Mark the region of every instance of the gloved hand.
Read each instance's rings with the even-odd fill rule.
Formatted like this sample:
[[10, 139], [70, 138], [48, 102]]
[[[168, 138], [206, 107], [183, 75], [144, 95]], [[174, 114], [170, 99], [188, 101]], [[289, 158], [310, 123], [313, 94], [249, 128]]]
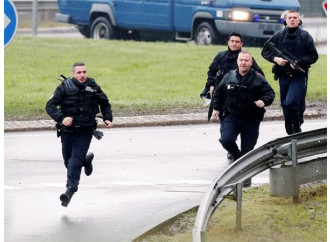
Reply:
[[93, 132], [94, 137], [99, 140], [103, 137], [103, 132], [95, 130]]

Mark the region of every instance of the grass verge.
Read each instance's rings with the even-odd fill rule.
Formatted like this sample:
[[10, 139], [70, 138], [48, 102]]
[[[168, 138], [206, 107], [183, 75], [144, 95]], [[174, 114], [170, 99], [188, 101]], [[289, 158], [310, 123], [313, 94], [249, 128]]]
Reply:
[[[229, 200], [224, 200], [211, 218], [206, 235], [206, 241], [210, 242], [229, 241], [233, 242], [254, 241], [276, 241], [280, 242], [285, 241], [296, 241], [303, 242], [311, 241], [316, 242], [327, 241], [327, 184], [314, 184], [316, 185], [300, 188], [300, 204], [293, 204], [292, 197], [288, 198], [270, 197], [269, 192], [269, 186], [255, 187], [243, 190], [242, 221], [242, 231], [235, 231], [235, 224], [236, 202]], [[174, 223], [168, 226], [158, 233], [139, 240], [145, 242], [188, 242], [192, 241], [192, 231], [196, 215], [195, 211], [181, 215]]]
[[[55, 79], [58, 74], [63, 74], [71, 77], [71, 67], [74, 62], [82, 61], [86, 63], [89, 76], [95, 78], [109, 97], [115, 116], [127, 116], [149, 114], [185, 113], [199, 110], [205, 111], [199, 96], [206, 82], [208, 67], [218, 51], [225, 50], [227, 46], [199, 46], [192, 44], [172, 42], [147, 42], [98, 40], [31, 37], [16, 36], [14, 41], [4, 51], [4, 89], [5, 120], [35, 120], [49, 118], [45, 112], [45, 104], [60, 82]], [[308, 100], [326, 100], [326, 56], [321, 55], [317, 63], [312, 66], [309, 80]], [[261, 48], [246, 48], [245, 49], [251, 52], [265, 73], [267, 78], [277, 94], [276, 100], [279, 100], [278, 83], [274, 81], [271, 72], [271, 64], [261, 57]]]

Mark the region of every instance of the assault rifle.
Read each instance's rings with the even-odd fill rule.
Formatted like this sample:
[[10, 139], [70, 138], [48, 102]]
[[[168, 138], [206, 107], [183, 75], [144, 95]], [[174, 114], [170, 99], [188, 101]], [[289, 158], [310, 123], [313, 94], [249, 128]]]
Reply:
[[292, 64], [294, 68], [299, 70], [304, 73], [306, 73], [304, 69], [302, 69], [298, 63], [299, 60], [295, 56], [285, 49], [282, 51], [275, 47], [274, 43], [270, 42], [269, 41], [268, 45], [271, 51], [278, 56], [282, 58], [287, 60], [290, 64]]

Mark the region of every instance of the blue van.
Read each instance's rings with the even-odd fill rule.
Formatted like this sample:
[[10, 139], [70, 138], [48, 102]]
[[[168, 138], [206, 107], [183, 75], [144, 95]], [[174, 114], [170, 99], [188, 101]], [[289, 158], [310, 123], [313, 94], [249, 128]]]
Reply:
[[60, 13], [56, 13], [56, 21], [68, 23], [77, 25], [79, 30], [84, 36], [96, 39], [111, 39], [118, 38], [135, 37], [144, 32], [150, 32], [165, 33], [170, 35], [177, 40], [193, 40], [198, 44], [216, 44], [223, 38], [227, 39], [228, 34], [234, 31], [241, 33], [245, 37], [250, 37], [268, 39], [283, 28], [283, 21], [280, 17], [284, 10], [295, 9], [299, 11], [300, 7], [298, 0], [184, 0], [58, 0], [58, 4]]

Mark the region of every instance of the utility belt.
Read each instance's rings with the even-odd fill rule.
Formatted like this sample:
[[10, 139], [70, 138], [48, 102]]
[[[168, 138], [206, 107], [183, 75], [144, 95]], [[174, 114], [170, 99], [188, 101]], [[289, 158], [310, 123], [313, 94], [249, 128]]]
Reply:
[[60, 132], [67, 132], [71, 133], [75, 132], [92, 131], [94, 130], [94, 127], [92, 126], [66, 126], [62, 125]]
[[73, 123], [72, 125], [76, 127], [81, 127], [94, 126], [96, 121], [95, 118], [95, 116], [91, 115], [74, 115], [73, 118]]
[[85, 132], [92, 132], [92, 133], [96, 139], [100, 140], [103, 136], [103, 132], [95, 130], [97, 129], [97, 119], [96, 121], [94, 117], [93, 123], [94, 124], [90, 125], [79, 126], [75, 124], [74, 124], [70, 126], [65, 126], [59, 123], [56, 124], [57, 133], [57, 137], [60, 137], [62, 132], [70, 133]]
[[301, 72], [302, 71], [297, 70], [280, 68], [279, 66], [275, 65], [274, 64], [272, 68], [272, 72], [274, 75], [274, 80], [277, 81], [280, 77], [293, 78], [299, 76], [306, 75]]
[[265, 113], [265, 109], [263, 108], [256, 108], [258, 107], [253, 108], [249, 108], [247, 107], [243, 109], [238, 108], [240, 109], [230, 108], [226, 107], [226, 109], [224, 113], [226, 115], [231, 115], [236, 117], [237, 118], [245, 120], [258, 120], [262, 121]]
[[73, 117], [73, 122], [71, 126], [65, 126], [60, 123], [57, 123], [56, 126], [57, 133], [57, 137], [59, 137], [61, 136], [61, 132], [76, 132], [92, 130], [96, 130], [97, 126], [97, 120], [95, 120], [95, 117], [90, 115], [76, 115], [74, 116]]

